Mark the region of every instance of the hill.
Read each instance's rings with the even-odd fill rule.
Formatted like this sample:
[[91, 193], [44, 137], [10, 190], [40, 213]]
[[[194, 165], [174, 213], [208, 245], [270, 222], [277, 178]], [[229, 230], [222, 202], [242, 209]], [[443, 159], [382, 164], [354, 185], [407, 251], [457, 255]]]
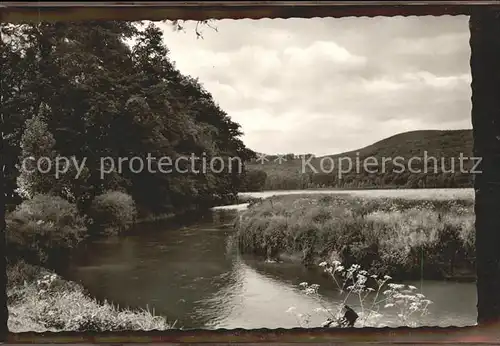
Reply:
[[335, 155], [329, 155], [332, 157], [354, 157], [358, 152], [362, 158], [370, 156], [379, 157], [389, 157], [402, 156], [406, 158], [413, 156], [423, 156], [426, 150], [429, 156], [446, 157], [459, 157], [460, 153], [464, 153], [464, 156], [471, 156], [473, 140], [472, 130], [422, 130], [420, 131], [413, 131], [401, 133], [384, 139], [366, 147], [356, 150]]
[[265, 163], [253, 160], [247, 166], [244, 190], [326, 188], [405, 188], [432, 187], [447, 188], [472, 186], [472, 175], [468, 173], [474, 168], [474, 161], [469, 159], [472, 155], [473, 139], [472, 130], [421, 130], [402, 133], [386, 138], [364, 148], [347, 152], [317, 157], [289, 154], [279, 164], [277, 155], [268, 155]]

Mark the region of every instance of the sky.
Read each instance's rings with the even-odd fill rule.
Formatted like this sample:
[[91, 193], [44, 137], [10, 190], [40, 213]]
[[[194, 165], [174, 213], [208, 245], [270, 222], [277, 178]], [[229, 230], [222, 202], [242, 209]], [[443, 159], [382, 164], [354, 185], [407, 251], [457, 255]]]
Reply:
[[165, 42], [170, 51], [170, 58], [181, 72], [197, 78], [234, 121], [240, 124], [244, 133], [242, 139], [249, 149], [270, 154], [287, 153], [324, 155], [359, 149], [387, 137], [406, 131], [430, 129], [472, 129], [470, 117], [471, 106], [468, 17], [464, 16], [368, 18], [263, 19], [259, 20], [220, 20], [212, 23], [218, 30], [203, 27], [203, 39], [196, 39], [195, 22], [184, 23], [185, 32], [176, 32], [169, 23], [156, 23], [163, 29]]

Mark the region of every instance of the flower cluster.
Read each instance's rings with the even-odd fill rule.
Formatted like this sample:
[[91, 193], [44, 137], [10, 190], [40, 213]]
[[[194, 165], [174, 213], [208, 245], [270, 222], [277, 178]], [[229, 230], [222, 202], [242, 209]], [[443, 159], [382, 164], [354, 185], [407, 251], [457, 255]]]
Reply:
[[[330, 262], [322, 262], [318, 265], [330, 276], [343, 296], [342, 301], [338, 308], [333, 310], [328, 307], [319, 293], [319, 285], [302, 282], [299, 286], [306, 295], [315, 297], [321, 308], [316, 308], [314, 312], [326, 314], [328, 325], [341, 325], [342, 313], [349, 299], [356, 298], [359, 311], [357, 323], [361, 326], [372, 325], [383, 316], [380, 312], [381, 307], [385, 309], [398, 308], [398, 316], [401, 322], [406, 325], [415, 325], [416, 323], [411, 317], [418, 315], [423, 316], [428, 313], [428, 307], [432, 302], [422, 294], [417, 292], [417, 288], [409, 285], [389, 283], [392, 278], [387, 275], [383, 276], [369, 273], [356, 264], [346, 269], [338, 260]], [[295, 308], [290, 308], [286, 312], [294, 313], [300, 325], [308, 325], [311, 319], [312, 314], [297, 313]]]
[[43, 294], [47, 292], [55, 286], [57, 282], [58, 278], [56, 274], [48, 274], [41, 277], [43, 278], [36, 281], [37, 287], [39, 289], [38, 294]]
[[415, 286], [391, 283], [387, 285], [390, 288], [382, 293], [387, 297], [384, 308], [397, 308], [399, 311], [398, 316], [403, 324], [414, 324], [409, 321], [410, 317], [416, 313], [420, 314], [420, 316], [424, 316], [428, 314], [428, 306], [433, 303], [420, 293], [416, 293], [417, 289]]

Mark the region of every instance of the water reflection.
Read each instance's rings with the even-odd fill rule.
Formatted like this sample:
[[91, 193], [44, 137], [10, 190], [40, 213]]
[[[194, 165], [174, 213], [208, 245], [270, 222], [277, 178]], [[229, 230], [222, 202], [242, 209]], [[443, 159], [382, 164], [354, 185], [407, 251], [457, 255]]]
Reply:
[[[434, 303], [429, 306], [429, 314], [421, 320], [425, 325], [436, 326], [462, 326], [475, 325], [477, 316], [475, 307], [476, 301], [476, 285], [471, 283], [461, 283], [426, 280], [422, 282], [422, 293]], [[338, 302], [342, 300], [344, 296], [340, 295], [337, 287], [328, 276], [324, 274], [318, 269], [308, 269], [288, 263], [269, 263], [250, 258], [245, 259], [258, 274], [274, 278], [281, 283], [297, 288], [300, 282], [306, 282], [320, 284], [319, 292], [322, 299], [327, 302], [329, 308], [338, 308]], [[376, 322], [380, 326], [389, 326], [396, 327], [402, 324], [397, 316], [399, 311], [392, 309], [381, 309], [384, 313], [384, 317]], [[357, 297], [348, 300], [348, 304], [357, 311], [362, 311]], [[305, 306], [304, 312], [311, 312], [315, 308], [323, 306], [313, 301], [310, 306]], [[420, 288], [421, 282], [405, 282], [405, 284], [415, 286]], [[304, 297], [296, 298], [296, 302], [301, 301]], [[416, 316], [410, 320], [419, 321]], [[318, 322], [317, 317], [312, 321]], [[370, 297], [366, 302], [371, 302]], [[290, 306], [295, 305], [290, 301]]]
[[[309, 312], [320, 306], [315, 300], [302, 294], [298, 289], [298, 284], [303, 281], [320, 284], [320, 291], [331, 308], [339, 304], [339, 293], [328, 279], [318, 271], [308, 270], [300, 265], [288, 263], [268, 263], [248, 256], [242, 257], [232, 248], [227, 246], [227, 240], [232, 232], [231, 226], [236, 212], [228, 210], [221, 210], [189, 227], [180, 227], [173, 229], [158, 224], [154, 226], [141, 226], [140, 233], [125, 237], [94, 241], [79, 249], [65, 270], [65, 276], [81, 283], [98, 299], [107, 299], [121, 306], [153, 308], [157, 314], [165, 315], [169, 320], [178, 320], [177, 326], [188, 328], [262, 328], [297, 327], [297, 321], [294, 315], [285, 313], [293, 305], [298, 311]], [[475, 284], [459, 284], [425, 281], [424, 292], [435, 304], [431, 308], [432, 314], [426, 320], [427, 325], [469, 325], [475, 323]], [[393, 312], [382, 322], [389, 325], [397, 325], [397, 315]], [[324, 316], [314, 315], [311, 325], [320, 325], [324, 320]]]

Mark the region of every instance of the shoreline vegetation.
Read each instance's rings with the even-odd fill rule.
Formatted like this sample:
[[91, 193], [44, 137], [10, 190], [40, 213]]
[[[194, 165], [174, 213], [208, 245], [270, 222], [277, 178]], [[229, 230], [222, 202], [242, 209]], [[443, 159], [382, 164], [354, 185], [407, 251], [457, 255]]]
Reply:
[[[147, 310], [120, 309], [105, 301], [100, 302], [89, 296], [83, 287], [76, 283], [65, 280], [56, 274], [58, 265], [62, 258], [68, 258], [74, 249], [89, 239], [145, 231], [149, 228], [139, 230], [137, 227], [160, 223], [174, 227], [204, 216], [209, 212], [210, 208], [174, 213], [150, 214], [137, 217], [135, 205], [128, 195], [116, 191], [97, 197], [99, 203], [91, 211], [92, 218], [80, 215], [75, 205], [60, 197], [49, 195], [36, 195], [31, 199], [25, 201], [9, 212], [6, 217], [7, 225], [6, 239], [8, 246], [8, 289], [10, 318], [9, 323], [10, 330], [15, 332], [32, 331], [84, 331], [169, 329], [175, 327], [163, 318]], [[245, 203], [256, 199], [249, 197], [235, 198], [232, 204]], [[73, 309], [74, 304], [81, 307], [78, 311]], [[63, 320], [56, 316], [65, 316]]]
[[87, 214], [82, 214], [74, 204], [61, 197], [48, 194], [38, 194], [24, 201], [6, 215], [6, 242], [7, 240], [9, 330], [14, 332], [35, 331], [59, 331], [162, 330], [174, 328], [165, 318], [147, 310], [120, 308], [106, 301], [99, 301], [89, 295], [85, 288], [75, 282], [67, 281], [56, 273], [61, 261], [70, 257], [76, 247], [91, 239], [133, 233], [136, 225], [158, 221], [176, 221], [175, 214], [159, 215], [155, 218], [142, 219], [137, 217], [136, 205], [129, 195], [114, 190], [96, 197]]
[[170, 323], [163, 317], [154, 315], [154, 311], [139, 309], [120, 308], [106, 301], [101, 302], [91, 297], [81, 285], [65, 280], [53, 272], [42, 267], [30, 265], [21, 260], [14, 263], [9, 263], [7, 272], [8, 276], [8, 285], [7, 290], [9, 314], [8, 326], [10, 331], [16, 333], [33, 331], [38, 332], [78, 331], [82, 332], [95, 331], [157, 330], [164, 330], [174, 328], [176, 323]]
[[[232, 204], [248, 203], [248, 209], [241, 211], [235, 221], [233, 242], [243, 254], [261, 255], [272, 261], [296, 261], [314, 267], [324, 261], [339, 261], [348, 265], [359, 264], [370, 271], [388, 274], [396, 280], [435, 279], [474, 280], [474, 223], [473, 200], [460, 195], [446, 199], [428, 199], [364, 197], [347, 194], [319, 194], [297, 194], [258, 198], [244, 195], [234, 199]], [[99, 214], [94, 207], [93, 219], [81, 216], [73, 204], [59, 197], [47, 195], [37, 195], [21, 204], [7, 215], [8, 268], [10, 329], [18, 332], [29, 330], [33, 331], [156, 329], [174, 328], [173, 324], [149, 311], [120, 309], [107, 302], [100, 302], [89, 296], [79, 284], [66, 281], [56, 274], [57, 262], [70, 255], [73, 249], [87, 239], [147, 231], [136, 227], [159, 222], [169, 225], [178, 225], [185, 222], [185, 213], [160, 214], [155, 216], [127, 218], [123, 215], [134, 210], [134, 204], [125, 196], [112, 192], [113, 198], [100, 197], [100, 205], [107, 213]], [[71, 315], [72, 305], [77, 303], [84, 309], [78, 312], [83, 319]], [[65, 315], [66, 324], [55, 318], [43, 319], [49, 312], [53, 316]], [[191, 219], [196, 216], [203, 217], [209, 210], [187, 213]], [[99, 311], [98, 315], [89, 312]]]
[[322, 261], [339, 261], [347, 265], [358, 264], [370, 271], [388, 274], [396, 280], [431, 279], [452, 279], [470, 281], [475, 280], [474, 212], [472, 199], [427, 200], [396, 198], [365, 198], [349, 195], [308, 194], [276, 196], [255, 202], [245, 211], [241, 213], [235, 222], [235, 239], [241, 253], [261, 255], [272, 261], [299, 261], [308, 266], [318, 265]]
[[[177, 215], [196, 210], [209, 210], [212, 206], [233, 202], [241, 184], [241, 176], [225, 169], [228, 158], [239, 157], [244, 164], [256, 155], [241, 140], [241, 126], [232, 120], [198, 79], [182, 73], [176, 66], [163, 39], [163, 29], [155, 24], [107, 21], [90, 25], [86, 23], [0, 24], [5, 44], [1, 94], [4, 111], [9, 114], [9, 121], [4, 130], [4, 147], [6, 214], [6, 257], [12, 263], [22, 260], [32, 265], [49, 270], [64, 262], [74, 249], [86, 239], [123, 234], [134, 231], [134, 224], [177, 219]], [[182, 160], [193, 155], [216, 161], [214, 169], [201, 174], [198, 168]], [[149, 161], [150, 157], [167, 159], [180, 164], [169, 174], [165, 174], [158, 160]], [[138, 158], [144, 165], [139, 169], [133, 164]], [[20, 270], [15, 264], [10, 270]], [[28, 286], [34, 284], [26, 279]]]

